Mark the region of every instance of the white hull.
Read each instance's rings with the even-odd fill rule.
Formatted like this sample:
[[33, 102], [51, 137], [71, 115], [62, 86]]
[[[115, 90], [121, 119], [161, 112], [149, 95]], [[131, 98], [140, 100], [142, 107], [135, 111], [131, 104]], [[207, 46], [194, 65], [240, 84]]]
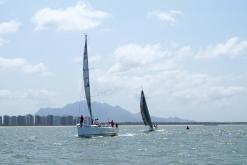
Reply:
[[118, 128], [114, 127], [106, 126], [100, 126], [100, 127], [97, 125], [87, 125], [80, 127], [79, 123], [77, 126], [78, 136], [84, 137], [99, 136], [116, 136], [118, 133]]

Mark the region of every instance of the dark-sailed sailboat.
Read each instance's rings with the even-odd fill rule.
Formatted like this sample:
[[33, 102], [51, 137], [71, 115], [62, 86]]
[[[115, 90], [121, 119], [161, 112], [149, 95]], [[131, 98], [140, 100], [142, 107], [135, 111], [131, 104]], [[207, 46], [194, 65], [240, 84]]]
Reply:
[[140, 111], [142, 116], [143, 122], [146, 126], [149, 126], [149, 131], [153, 131], [154, 129], [153, 124], [151, 120], [151, 119], [147, 105], [143, 90], [141, 91], [140, 106]]

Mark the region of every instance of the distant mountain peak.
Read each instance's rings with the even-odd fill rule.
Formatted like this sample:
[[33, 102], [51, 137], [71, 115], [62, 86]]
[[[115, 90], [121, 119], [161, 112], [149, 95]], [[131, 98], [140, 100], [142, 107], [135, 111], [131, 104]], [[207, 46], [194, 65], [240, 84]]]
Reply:
[[[97, 102], [93, 101], [92, 104], [93, 116], [98, 118], [102, 121], [108, 121], [113, 119], [114, 121], [121, 122], [140, 122], [142, 121], [140, 113], [135, 113], [137, 114], [132, 113], [117, 105], [118, 106], [113, 106], [106, 103]], [[51, 107], [43, 108], [39, 109], [36, 114], [39, 115], [44, 116], [48, 115], [65, 116], [69, 115], [76, 116], [80, 116], [82, 112], [79, 111], [79, 107], [81, 107], [84, 114], [82, 115], [88, 115], [86, 101], [82, 100], [84, 101], [67, 104], [63, 107], [59, 108], [49, 108]], [[177, 117], [172, 117], [166, 118], [156, 117], [151, 115], [152, 121], [155, 122], [187, 122], [188, 120], [181, 119]]]

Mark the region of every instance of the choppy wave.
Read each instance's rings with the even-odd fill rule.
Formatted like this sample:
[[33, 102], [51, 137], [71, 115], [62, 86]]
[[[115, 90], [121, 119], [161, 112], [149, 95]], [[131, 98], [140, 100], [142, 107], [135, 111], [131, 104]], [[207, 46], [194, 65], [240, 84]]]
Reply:
[[160, 126], [157, 130], [150, 133], [144, 133], [144, 126], [125, 126], [124, 129], [119, 129], [119, 135], [115, 137], [97, 137], [86, 139], [76, 138], [78, 137], [75, 133], [75, 129], [71, 127], [49, 127], [49, 129], [45, 127], [18, 127], [18, 129], [11, 129], [4, 127], [0, 129], [0, 164], [11, 164], [16, 165], [23, 164], [27, 165], [36, 164], [59, 164], [63, 165], [70, 164], [98, 164], [103, 165], [120, 164], [169, 164], [173, 165], [180, 164], [247, 164], [247, 152], [246, 148], [247, 144], [247, 126], [219, 126], [215, 127], [211, 126], [194, 126], [188, 131], [184, 127], [178, 126]]

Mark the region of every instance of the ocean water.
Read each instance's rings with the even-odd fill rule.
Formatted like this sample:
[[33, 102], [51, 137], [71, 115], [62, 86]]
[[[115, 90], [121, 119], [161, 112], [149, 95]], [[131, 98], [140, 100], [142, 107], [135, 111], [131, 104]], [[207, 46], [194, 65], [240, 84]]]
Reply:
[[228, 125], [220, 126], [190, 126], [190, 130], [186, 130], [184, 126], [159, 126], [158, 130], [153, 132], [145, 133], [146, 128], [143, 126], [120, 126], [119, 136], [111, 137], [80, 138], [76, 136], [76, 127], [0, 127], [0, 164], [6, 165], [51, 164], [67, 165], [86, 164], [110, 165], [115, 164], [121, 165], [126, 164], [154, 165], [158, 164], [167, 165], [224, 165], [247, 165], [247, 125]]

